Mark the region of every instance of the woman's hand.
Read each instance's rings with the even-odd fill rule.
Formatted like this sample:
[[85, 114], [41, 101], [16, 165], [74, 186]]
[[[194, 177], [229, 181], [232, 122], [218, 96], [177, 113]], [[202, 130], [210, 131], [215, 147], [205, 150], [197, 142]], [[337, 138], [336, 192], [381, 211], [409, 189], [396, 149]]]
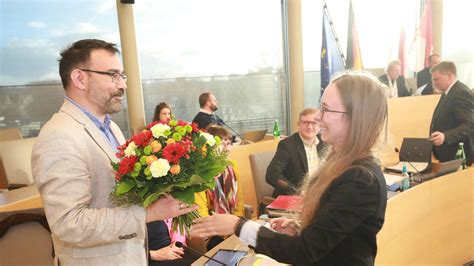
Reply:
[[191, 232], [191, 237], [207, 238], [211, 236], [225, 236], [233, 234], [237, 223], [238, 223], [239, 219], [237, 216], [228, 214], [213, 214], [215, 215], [200, 218], [195, 220]]
[[161, 261], [172, 260], [181, 259], [184, 254], [184, 252], [183, 248], [176, 247], [174, 241], [172, 244], [166, 247], [162, 248], [158, 250], [150, 250], [150, 255], [151, 259], [157, 261]]
[[270, 228], [280, 233], [285, 234], [292, 236], [294, 236], [298, 235], [300, 229], [300, 225], [296, 220], [285, 218], [275, 218], [270, 221]]

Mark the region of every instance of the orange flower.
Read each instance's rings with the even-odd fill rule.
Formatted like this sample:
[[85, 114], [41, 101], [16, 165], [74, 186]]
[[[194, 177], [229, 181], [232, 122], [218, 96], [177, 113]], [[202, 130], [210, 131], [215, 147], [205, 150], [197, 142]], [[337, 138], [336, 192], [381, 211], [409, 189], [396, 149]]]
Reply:
[[167, 144], [172, 144], [177, 142], [172, 138], [168, 138], [170, 139], [167, 139], [166, 143], [167, 141]]
[[202, 146], [201, 151], [202, 155], [205, 156], [206, 156], [207, 151], [207, 147], [206, 146]]
[[180, 165], [178, 164], [174, 164], [176, 165], [171, 166], [170, 173], [174, 175], [176, 175], [180, 173]]
[[159, 141], [154, 140], [150, 145], [152, 147], [153, 153], [156, 153], [160, 151], [162, 147], [161, 143], [157, 142]]
[[147, 164], [150, 165], [159, 158], [155, 157], [157, 156], [151, 155], [149, 156], [147, 156], [146, 161]]

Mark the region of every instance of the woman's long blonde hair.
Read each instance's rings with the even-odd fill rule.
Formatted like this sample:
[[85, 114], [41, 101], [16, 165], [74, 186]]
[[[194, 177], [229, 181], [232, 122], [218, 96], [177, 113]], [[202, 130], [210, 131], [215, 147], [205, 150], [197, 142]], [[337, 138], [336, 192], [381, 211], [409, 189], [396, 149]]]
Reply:
[[383, 84], [371, 75], [358, 73], [345, 73], [333, 79], [332, 83], [336, 86], [344, 106], [346, 110], [350, 125], [348, 135], [341, 146], [341, 150], [336, 153], [333, 148], [330, 148], [324, 162], [315, 174], [315, 178], [309, 178], [305, 186], [304, 205], [301, 216], [302, 228], [308, 226], [317, 214], [319, 207], [321, 197], [334, 179], [339, 176], [350, 167], [356, 161], [368, 158], [372, 158], [372, 149], [379, 139], [380, 134], [386, 125], [387, 113], [387, 104]]

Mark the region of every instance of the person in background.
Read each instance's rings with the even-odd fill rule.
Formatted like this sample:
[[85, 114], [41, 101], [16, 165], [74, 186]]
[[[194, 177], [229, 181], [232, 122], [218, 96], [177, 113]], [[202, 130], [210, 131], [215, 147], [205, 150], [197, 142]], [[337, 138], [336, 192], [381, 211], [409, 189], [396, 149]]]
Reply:
[[172, 115], [171, 108], [167, 103], [163, 102], [161, 102], [155, 107], [154, 118], [153, 116], [153, 121], [156, 121], [167, 122], [172, 119]]
[[400, 97], [411, 96], [411, 95], [405, 84], [405, 78], [401, 74], [401, 63], [398, 60], [390, 61], [386, 68], [386, 74], [379, 76], [379, 80], [389, 87], [385, 89], [387, 98], [395, 98]]
[[273, 197], [280, 195], [291, 195], [297, 193], [298, 188], [303, 182], [306, 175], [310, 176], [317, 170], [324, 145], [319, 139], [317, 135], [319, 132], [319, 125], [316, 119], [317, 108], [306, 108], [299, 114], [298, 131], [291, 136], [280, 141], [275, 154], [267, 169], [265, 178], [267, 182], [275, 188]]
[[314, 177], [307, 182], [304, 197], [304, 203], [300, 221], [281, 218], [274, 219], [270, 223], [272, 230], [253, 221], [248, 221], [232, 215], [216, 214], [212, 216], [197, 219], [191, 234], [202, 237], [235, 233], [244, 243], [255, 247], [255, 252], [270, 256], [280, 262], [296, 265], [373, 265], [377, 251], [376, 235], [383, 226], [387, 199], [386, 183], [378, 161], [371, 151], [379, 141], [386, 124], [387, 114], [387, 103], [384, 86], [374, 77], [358, 73], [345, 73], [333, 80], [323, 93], [321, 108], [317, 115], [317, 120], [320, 124], [321, 140], [331, 145], [324, 163], [319, 168]]
[[224, 121], [218, 116], [214, 114], [218, 109], [218, 102], [215, 96], [210, 92], [203, 92], [199, 97], [199, 104], [201, 109], [198, 113], [194, 118], [192, 122], [197, 124], [201, 129], [206, 129], [209, 124], [213, 124], [221, 126], [225, 125]]
[[421, 87], [426, 84], [426, 86], [421, 93], [423, 95], [427, 95], [435, 93], [441, 93], [439, 92], [434, 92], [433, 89], [431, 75], [430, 70], [435, 66], [440, 63], [440, 57], [438, 54], [434, 53], [429, 56], [429, 66], [418, 72], [416, 76], [417, 80], [417, 88]]
[[[199, 213], [202, 218], [210, 215], [213, 213], [228, 214], [233, 214], [240, 217], [244, 217], [244, 204], [243, 193], [239, 179], [239, 173], [235, 161], [231, 161], [231, 165], [228, 165], [223, 173], [215, 177], [216, 183], [214, 190], [209, 190], [198, 193], [195, 194], [195, 202], [199, 207]], [[232, 147], [232, 135], [226, 128], [212, 124], [208, 129], [209, 133], [215, 136], [219, 136], [222, 140], [221, 147], [222, 152], [229, 153]], [[207, 249], [209, 250], [224, 240], [223, 236], [213, 236], [207, 244]]]
[[436, 158], [441, 162], [454, 160], [459, 143], [463, 141], [466, 157], [466, 164], [471, 165], [473, 160], [472, 155], [473, 124], [473, 105], [474, 101], [473, 94], [468, 87], [457, 79], [457, 72], [455, 64], [449, 61], [444, 61], [433, 67], [431, 71], [433, 87], [443, 93], [434, 111], [430, 127], [430, 140], [434, 143], [433, 152]]
[[[175, 243], [178, 241], [186, 245], [186, 236], [180, 232], [173, 232], [171, 228], [172, 223], [172, 219], [164, 220], [154, 221], [150, 223], [147, 223], [148, 245], [150, 259], [149, 264], [150, 266], [167, 265], [189, 265], [199, 258], [181, 247], [177, 247]], [[172, 111], [170, 106], [166, 102], [161, 102], [155, 107], [155, 111], [153, 121], [168, 123], [172, 118]]]
[[126, 82], [127, 77], [118, 56], [119, 52], [115, 44], [95, 39], [86, 39], [75, 42], [62, 51], [59, 61], [59, 72], [65, 92], [65, 99], [61, 108], [42, 128], [32, 151], [32, 172], [44, 206], [44, 210], [52, 233], [56, 265], [146, 265], [146, 223], [169, 218], [193, 211], [195, 207], [180, 208], [181, 202], [169, 196], [159, 199], [145, 209], [140, 205], [116, 206], [110, 201], [110, 195], [115, 185], [115, 172], [112, 167], [111, 161], [117, 162], [117, 147], [126, 141], [117, 125], [111, 120], [110, 114], [121, 111], [123, 96], [127, 87]]

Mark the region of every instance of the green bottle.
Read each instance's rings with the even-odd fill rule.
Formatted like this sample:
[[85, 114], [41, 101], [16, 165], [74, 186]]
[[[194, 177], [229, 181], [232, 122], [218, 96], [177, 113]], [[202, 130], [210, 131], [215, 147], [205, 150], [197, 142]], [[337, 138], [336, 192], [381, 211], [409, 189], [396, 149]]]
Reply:
[[275, 120], [273, 130], [273, 135], [274, 139], [279, 139], [280, 137], [280, 130], [278, 122], [278, 120]]
[[463, 159], [463, 161], [460, 167], [459, 166], [459, 170], [464, 170], [466, 167], [466, 158], [464, 149], [464, 145], [463, 142], [460, 142], [457, 150], [455, 159]]
[[407, 171], [407, 167], [405, 163], [402, 168], [402, 191], [408, 190], [410, 187], [410, 182], [409, 175]]

